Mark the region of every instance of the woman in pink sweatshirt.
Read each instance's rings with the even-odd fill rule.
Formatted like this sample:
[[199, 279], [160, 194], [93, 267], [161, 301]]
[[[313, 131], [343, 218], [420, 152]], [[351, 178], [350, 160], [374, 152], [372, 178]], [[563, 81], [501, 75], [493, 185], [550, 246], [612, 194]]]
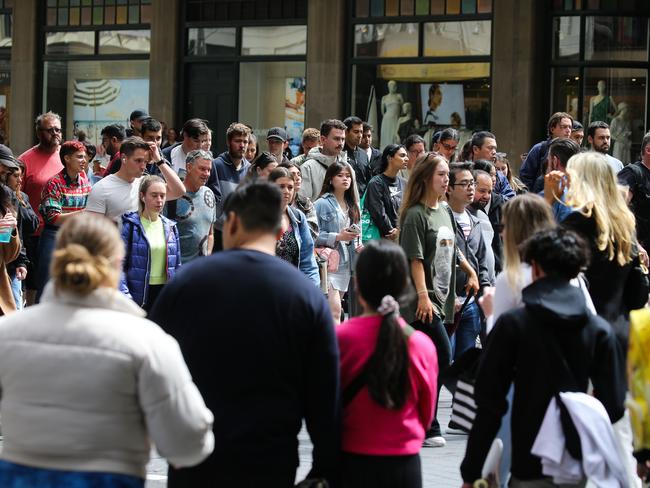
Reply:
[[340, 325], [337, 330], [341, 362], [341, 382], [343, 389], [343, 427], [342, 438], [344, 487], [384, 487], [421, 488], [422, 482], [419, 453], [427, 426], [431, 424], [437, 392], [437, 355], [432, 341], [423, 333], [413, 330], [399, 315], [399, 306], [396, 299], [405, 295], [409, 287], [409, 270], [405, 254], [398, 245], [384, 239], [369, 242], [358, 258], [356, 268], [357, 288], [363, 314]]

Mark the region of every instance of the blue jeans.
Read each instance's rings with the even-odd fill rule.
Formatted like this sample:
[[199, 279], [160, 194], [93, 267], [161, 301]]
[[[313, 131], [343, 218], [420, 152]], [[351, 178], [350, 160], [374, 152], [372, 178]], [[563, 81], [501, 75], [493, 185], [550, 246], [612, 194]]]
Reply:
[[36, 303], [39, 303], [43, 290], [49, 279], [49, 269], [56, 241], [57, 229], [46, 226], [43, 230], [39, 239], [37, 253], [37, 258], [36, 269], [37, 273], [36, 280], [36, 288], [37, 292], [36, 297]]
[[463, 312], [457, 329], [452, 339], [453, 360], [457, 359], [466, 351], [475, 347], [476, 339], [480, 332], [481, 328], [481, 320], [478, 306], [475, 300], [466, 306]]
[[23, 300], [22, 302], [23, 295], [22, 286], [23, 280], [18, 280], [14, 272], [11, 278], [11, 287], [17, 310], [21, 310], [23, 307]]

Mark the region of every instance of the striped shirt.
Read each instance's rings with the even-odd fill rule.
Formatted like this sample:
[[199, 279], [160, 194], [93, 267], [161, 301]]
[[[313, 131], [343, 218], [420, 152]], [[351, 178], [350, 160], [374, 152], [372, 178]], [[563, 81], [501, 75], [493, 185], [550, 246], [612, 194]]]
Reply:
[[75, 181], [72, 180], [64, 168], [47, 182], [42, 193], [42, 202], [39, 210], [43, 217], [46, 224], [54, 225], [61, 214], [82, 210], [86, 207], [88, 195], [92, 188], [86, 175], [83, 171], [78, 174]]

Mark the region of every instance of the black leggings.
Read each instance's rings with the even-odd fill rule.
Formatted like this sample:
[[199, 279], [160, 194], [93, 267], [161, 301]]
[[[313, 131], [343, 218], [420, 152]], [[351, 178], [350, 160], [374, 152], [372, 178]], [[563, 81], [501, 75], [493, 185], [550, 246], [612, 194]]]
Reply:
[[400, 456], [378, 456], [343, 453], [342, 488], [422, 488], [422, 479], [420, 459], [419, 454]]
[[427, 438], [433, 437], [441, 435], [441, 431], [437, 416], [439, 399], [444, 375], [451, 363], [451, 344], [447, 332], [441, 319], [434, 315], [433, 320], [429, 323], [424, 323], [418, 320], [412, 323], [413, 328], [426, 334], [433, 341], [437, 354], [439, 372], [437, 380], [437, 394], [434, 411], [434, 418], [431, 426], [426, 433]]

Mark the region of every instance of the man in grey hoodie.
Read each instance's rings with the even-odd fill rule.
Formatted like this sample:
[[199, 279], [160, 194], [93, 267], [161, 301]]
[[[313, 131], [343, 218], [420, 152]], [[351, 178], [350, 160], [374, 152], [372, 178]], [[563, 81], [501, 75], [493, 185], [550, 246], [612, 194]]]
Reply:
[[346, 140], [345, 135], [346, 127], [344, 123], [336, 119], [331, 119], [323, 122], [320, 129], [320, 147], [316, 147], [310, 150], [308, 158], [301, 167], [302, 177], [302, 182], [300, 190], [300, 194], [312, 200], [316, 199], [321, 191], [327, 169], [334, 161], [347, 162], [347, 156], [343, 150]]

